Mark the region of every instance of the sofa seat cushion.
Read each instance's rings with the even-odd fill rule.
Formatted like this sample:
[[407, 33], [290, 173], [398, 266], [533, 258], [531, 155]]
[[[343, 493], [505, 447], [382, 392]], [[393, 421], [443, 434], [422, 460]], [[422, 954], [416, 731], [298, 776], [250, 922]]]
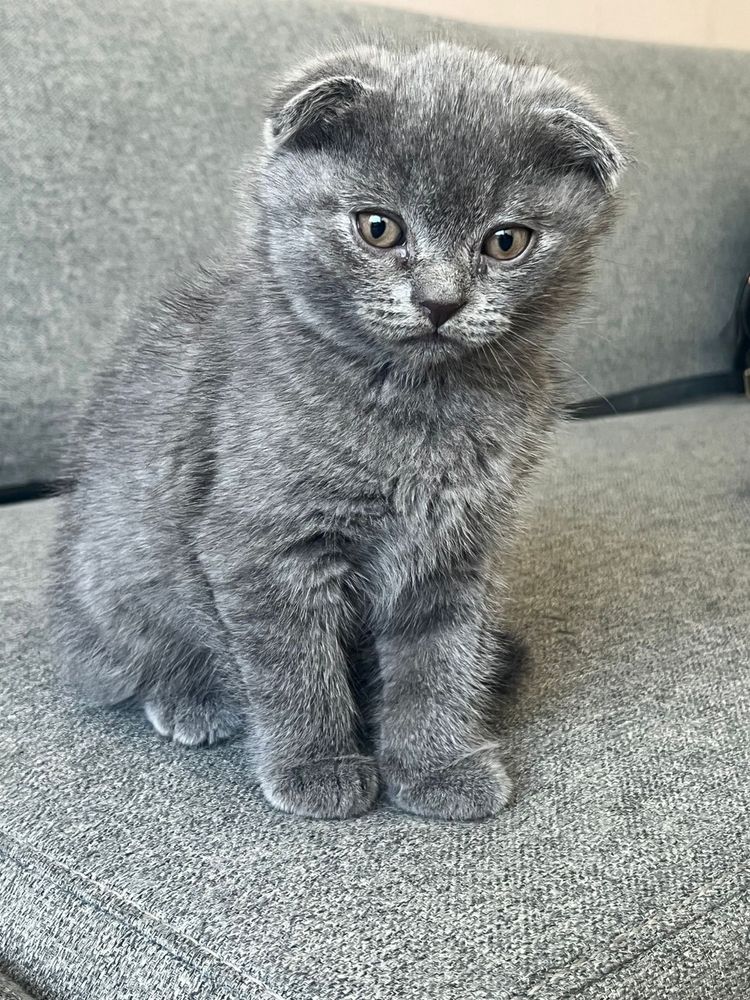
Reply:
[[495, 820], [472, 824], [439, 823], [405, 815], [383, 805], [364, 818], [339, 823], [303, 820], [272, 811], [256, 788], [239, 741], [205, 752], [158, 740], [136, 710], [85, 711], [62, 696], [55, 684], [55, 651], [44, 638], [43, 586], [57, 504], [54, 499], [4, 507], [0, 513], [0, 651], [0, 968], [40, 1000], [209, 998], [213, 1000], [583, 1000], [733, 1000], [750, 994], [747, 954], [750, 709], [748, 610], [750, 571], [749, 403], [735, 397], [699, 406], [566, 426], [539, 480], [513, 574], [513, 617], [532, 653], [518, 690], [503, 708], [502, 740], [518, 790], [516, 803]]

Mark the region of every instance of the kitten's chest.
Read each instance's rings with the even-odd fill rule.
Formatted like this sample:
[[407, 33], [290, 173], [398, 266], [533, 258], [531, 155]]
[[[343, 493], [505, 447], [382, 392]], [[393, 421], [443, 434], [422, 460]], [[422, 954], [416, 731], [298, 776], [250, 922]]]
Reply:
[[403, 439], [380, 458], [379, 492], [383, 499], [382, 515], [362, 524], [359, 534], [360, 545], [354, 559], [359, 579], [365, 584], [367, 600], [373, 616], [388, 615], [394, 601], [401, 593], [451, 576], [461, 565], [474, 564], [490, 547], [490, 539], [498, 527], [493, 511], [500, 509], [497, 499], [507, 475], [508, 461], [500, 448], [481, 448], [468, 437], [462, 440], [453, 436], [448, 440], [413, 440], [406, 448]]
[[388, 474], [383, 486], [388, 502], [387, 506], [392, 517], [415, 530], [421, 525], [431, 530], [447, 529], [457, 520], [479, 510], [486, 504], [502, 478], [504, 462], [502, 453], [497, 449], [483, 449], [480, 454], [472, 441], [455, 439], [448, 442], [433, 442], [424, 446], [393, 453], [387, 464]]
[[510, 483], [510, 451], [497, 441], [470, 431], [450, 429], [439, 434], [433, 431], [417, 432], [394, 439], [377, 453], [366, 453], [371, 461], [370, 471], [377, 483], [376, 488], [383, 500], [383, 516], [370, 525], [370, 536], [377, 539], [383, 559], [395, 558], [434, 559], [476, 542], [477, 536], [489, 529], [498, 498]]

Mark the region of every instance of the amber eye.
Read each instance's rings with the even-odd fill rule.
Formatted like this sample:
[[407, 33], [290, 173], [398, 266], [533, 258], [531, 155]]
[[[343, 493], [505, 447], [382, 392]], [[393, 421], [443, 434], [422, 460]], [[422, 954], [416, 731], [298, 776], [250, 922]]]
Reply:
[[356, 218], [358, 230], [365, 241], [372, 246], [383, 249], [388, 249], [404, 243], [404, 233], [399, 223], [387, 215], [371, 212], [359, 212]]
[[511, 261], [521, 256], [531, 243], [532, 231], [526, 227], [520, 226], [509, 226], [498, 230], [490, 234], [485, 241], [481, 251], [486, 255], [500, 261]]

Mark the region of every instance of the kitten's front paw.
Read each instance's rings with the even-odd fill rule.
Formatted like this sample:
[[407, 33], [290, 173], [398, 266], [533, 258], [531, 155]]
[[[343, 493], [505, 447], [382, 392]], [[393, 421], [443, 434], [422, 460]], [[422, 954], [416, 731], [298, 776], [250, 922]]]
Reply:
[[484, 754], [480, 757], [473, 757], [461, 760], [445, 768], [414, 779], [389, 784], [388, 789], [389, 798], [395, 805], [408, 812], [427, 817], [450, 820], [476, 820], [495, 815], [509, 804], [512, 793], [512, 783], [500, 761], [494, 755]]
[[161, 735], [188, 746], [210, 745], [227, 738], [237, 732], [243, 725], [242, 715], [239, 710], [221, 698], [210, 695], [197, 701], [184, 697], [174, 699], [155, 696], [145, 702], [143, 706], [146, 717], [156, 731]]
[[306, 763], [263, 767], [260, 774], [262, 790], [267, 800], [275, 807], [283, 811], [314, 818], [335, 819], [357, 816], [369, 811], [378, 793], [378, 776], [375, 763], [371, 758], [355, 755]]

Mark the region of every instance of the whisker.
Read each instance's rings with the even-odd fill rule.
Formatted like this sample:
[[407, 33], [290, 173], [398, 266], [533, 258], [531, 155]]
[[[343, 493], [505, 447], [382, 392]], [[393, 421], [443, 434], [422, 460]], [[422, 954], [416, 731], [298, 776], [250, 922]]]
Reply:
[[635, 270], [634, 265], [627, 264], [621, 261], [601, 256], [597, 254], [593, 258], [598, 262], [603, 262], [618, 267], [629, 270]]
[[[577, 369], [565, 358], [553, 348], [547, 350], [556, 363], [562, 366], [583, 382], [591, 390], [595, 397], [600, 399], [606, 403], [611, 409], [613, 413], [617, 413], [615, 406], [607, 396], [602, 392], [581, 372]], [[535, 348], [539, 346], [534, 341], [520, 333], [514, 334], [514, 340], [518, 343], [530, 347]], [[501, 340], [495, 340], [495, 345], [503, 350], [506, 356], [512, 357], [506, 345], [503, 344]]]

